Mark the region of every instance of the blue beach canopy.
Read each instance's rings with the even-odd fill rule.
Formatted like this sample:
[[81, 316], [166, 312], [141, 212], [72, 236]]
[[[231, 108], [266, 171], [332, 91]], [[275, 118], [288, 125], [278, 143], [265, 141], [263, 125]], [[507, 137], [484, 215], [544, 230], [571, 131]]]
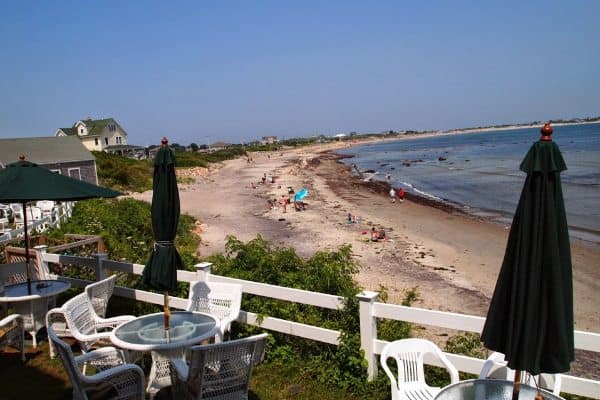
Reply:
[[301, 200], [308, 195], [309, 191], [307, 190], [309, 189], [303, 188], [297, 192], [294, 197], [294, 201], [299, 201]]

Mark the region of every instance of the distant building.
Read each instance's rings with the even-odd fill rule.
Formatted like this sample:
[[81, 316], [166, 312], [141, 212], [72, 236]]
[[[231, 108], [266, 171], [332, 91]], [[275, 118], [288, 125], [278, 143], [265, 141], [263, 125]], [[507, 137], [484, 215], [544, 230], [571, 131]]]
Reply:
[[55, 136], [67, 136], [78, 137], [83, 145], [90, 151], [104, 151], [119, 154], [123, 154], [123, 150], [127, 150], [127, 132], [112, 118], [95, 120], [89, 119], [77, 121], [71, 128], [60, 128], [56, 131]]
[[277, 136], [263, 136], [261, 140], [261, 143], [264, 144], [273, 144], [278, 142], [279, 141]]
[[94, 184], [98, 184], [96, 164], [95, 156], [86, 148], [78, 138], [74, 137], [34, 137], [28, 138], [0, 139], [0, 168], [4, 168], [8, 164], [18, 161], [20, 155], [24, 155], [26, 160], [37, 164], [60, 174], [65, 175]]

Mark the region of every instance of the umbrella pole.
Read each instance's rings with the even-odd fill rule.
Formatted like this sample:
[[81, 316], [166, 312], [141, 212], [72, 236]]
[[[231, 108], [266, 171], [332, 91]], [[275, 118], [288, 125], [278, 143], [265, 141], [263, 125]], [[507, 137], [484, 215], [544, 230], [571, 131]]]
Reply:
[[518, 400], [519, 396], [521, 381], [521, 370], [516, 370], [515, 373], [513, 388], [512, 400]]
[[31, 294], [31, 278], [29, 264], [29, 239], [27, 225], [28, 224], [27, 219], [27, 215], [26, 202], [23, 202], [22, 205], [23, 209], [24, 221], [24, 237], [25, 243], [26, 271], [28, 290], [28, 294]]
[[168, 291], [164, 291], [164, 330], [168, 332], [170, 324], [169, 322], [171, 314], [169, 306], [169, 298]]

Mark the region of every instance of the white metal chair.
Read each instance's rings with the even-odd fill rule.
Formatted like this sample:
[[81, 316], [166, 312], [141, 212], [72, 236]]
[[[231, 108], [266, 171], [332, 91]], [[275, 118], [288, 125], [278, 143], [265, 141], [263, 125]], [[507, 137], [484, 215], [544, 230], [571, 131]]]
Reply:
[[[93, 398], [102, 399], [145, 399], [144, 385], [145, 386], [143, 369], [134, 364], [126, 364], [121, 352], [113, 347], [106, 347], [75, 357], [72, 352], [71, 347], [57, 336], [52, 329], [48, 327], [49, 340], [53, 343], [70, 378], [73, 388], [73, 399], [84, 400]], [[81, 366], [90, 363], [101, 366], [95, 375], [86, 375], [81, 372]]]
[[[425, 380], [424, 367], [424, 357], [427, 354], [436, 358], [442, 363], [450, 375], [451, 383], [456, 383], [459, 379], [458, 371], [439, 348], [436, 344], [424, 339], [403, 339], [387, 343], [381, 352], [380, 361], [385, 372], [389, 377], [391, 384], [391, 388], [392, 400], [433, 399], [442, 388], [432, 387], [427, 384]], [[395, 360], [397, 369], [397, 377], [392, 371], [388, 363], [389, 359]]]
[[[109, 299], [112, 295], [117, 275], [113, 275], [104, 279], [87, 285], [84, 290], [88, 297], [97, 316], [104, 318], [106, 315], [106, 311]], [[60, 309], [54, 309], [46, 315], [46, 326], [51, 326], [58, 337], [73, 337], [69, 329], [64, 315], [58, 311]], [[50, 357], [53, 358], [54, 354], [53, 347], [49, 346]]]
[[18, 314], [13, 314], [0, 320], [0, 349], [7, 345], [15, 348], [21, 352], [21, 357], [22, 361], [25, 361], [24, 344], [24, 324], [23, 317]]
[[[50, 310], [47, 314], [47, 327], [52, 325], [55, 320], [59, 318], [64, 318], [71, 333], [71, 336], [77, 340], [83, 353], [91, 351], [94, 346], [110, 343], [110, 335], [112, 330], [121, 324], [132, 320], [137, 317], [128, 315], [109, 318], [102, 318], [96, 315], [88, 295], [84, 292], [72, 298], [64, 303], [62, 307]], [[126, 358], [130, 361], [141, 356], [138, 352], [129, 352]]]
[[[514, 380], [515, 371], [509, 368], [508, 367], [503, 353], [493, 352], [486, 360], [479, 374], [479, 379], [499, 379]], [[522, 377], [521, 381], [529, 386], [536, 387], [536, 383], [542, 388], [552, 391], [553, 394], [560, 395], [560, 391], [562, 384], [561, 374], [550, 374], [532, 375], [525, 372]]]
[[187, 361], [182, 359], [171, 359], [171, 374], [173, 398], [180, 399], [204, 399], [221, 400], [248, 399], [248, 389], [253, 367], [263, 360], [267, 334], [261, 334], [246, 338], [206, 345], [193, 346], [188, 353]]
[[237, 319], [240, 311], [242, 296], [242, 286], [238, 284], [223, 283], [199, 281], [191, 281], [186, 311], [190, 311], [203, 312], [208, 313], [220, 319], [219, 333], [215, 339], [217, 342], [224, 340], [226, 332], [230, 331], [231, 322]]

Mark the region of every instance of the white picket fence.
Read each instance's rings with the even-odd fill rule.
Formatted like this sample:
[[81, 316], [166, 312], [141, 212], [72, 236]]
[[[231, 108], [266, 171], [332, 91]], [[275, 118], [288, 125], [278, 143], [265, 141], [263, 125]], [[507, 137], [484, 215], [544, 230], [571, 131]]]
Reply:
[[[55, 206], [49, 214], [43, 216], [39, 219], [28, 219], [28, 234], [31, 234], [35, 232], [42, 232], [52, 227], [60, 227], [60, 224], [71, 216], [74, 205], [74, 202], [64, 202]], [[0, 244], [10, 241], [14, 239], [24, 237], [24, 227], [22, 226], [15, 229], [5, 230], [0, 232]]]
[[[377, 302], [378, 293], [366, 291], [358, 296], [359, 301], [361, 345], [368, 363], [369, 378], [373, 378], [378, 372], [378, 356], [387, 342], [377, 338], [376, 319], [382, 318], [456, 330], [460, 332], [473, 332], [480, 333], [485, 322], [483, 317], [409, 307]], [[339, 310], [344, 308], [345, 301], [343, 297], [225, 277], [211, 274], [211, 263], [196, 264], [196, 272], [177, 271], [177, 281], [184, 282], [206, 280], [241, 284], [244, 293], [331, 309]], [[340, 331], [333, 330], [282, 319], [241, 311], [238, 322], [258, 326], [265, 329], [326, 343], [337, 345], [340, 337]], [[38, 246], [39, 257], [44, 263], [43, 268], [47, 270], [49, 263], [59, 263], [77, 266], [86, 266], [95, 270], [97, 279], [103, 279], [107, 274], [107, 270], [137, 275], [142, 275], [143, 265], [110, 260], [103, 253], [94, 258], [86, 258], [46, 253], [44, 246]], [[600, 399], [600, 381], [568, 375], [562, 375], [562, 392]], [[115, 287], [115, 295], [159, 305], [163, 305], [163, 295], [125, 287]], [[445, 353], [459, 371], [476, 374], [481, 370], [484, 360], [467, 356]], [[574, 331], [575, 348], [589, 351], [600, 352], [600, 334], [580, 331]], [[170, 296], [170, 304], [173, 308], [184, 309], [187, 304], [187, 299]], [[71, 286], [83, 288], [89, 281], [60, 277], [71, 282]], [[425, 359], [428, 363], [439, 366], [435, 361]]]

